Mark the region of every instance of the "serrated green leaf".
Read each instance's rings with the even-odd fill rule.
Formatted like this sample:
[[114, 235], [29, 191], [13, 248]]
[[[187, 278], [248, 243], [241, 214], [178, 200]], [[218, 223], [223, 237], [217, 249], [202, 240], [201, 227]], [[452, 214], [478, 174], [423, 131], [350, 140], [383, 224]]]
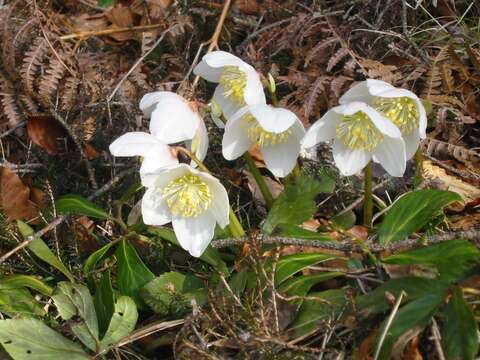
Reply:
[[[229, 273], [226, 263], [222, 259], [220, 254], [218, 250], [209, 246], [202, 255], [199, 259], [209, 264], [218, 271], [224, 275], [228, 277]], [[151, 234], [159, 237], [175, 245], [181, 247], [176, 237], [174, 232], [170, 229], [161, 227], [149, 227], [148, 231]]]
[[334, 256], [325, 254], [317, 253], [297, 253], [295, 254], [288, 255], [279, 259], [276, 268], [276, 275], [275, 279], [277, 284], [281, 284], [282, 283], [291, 276], [302, 270], [306, 268], [327, 260], [337, 258]]
[[[326, 327], [325, 326], [330, 320], [334, 320], [342, 311], [345, 307], [347, 302], [346, 290], [342, 289], [337, 289], [318, 292], [310, 293], [307, 300], [304, 301], [294, 321], [289, 328], [289, 332], [292, 332], [295, 337], [301, 337], [317, 329]], [[311, 298], [318, 298], [318, 300], [314, 300]]]
[[52, 295], [53, 289], [39, 279], [33, 276], [25, 275], [11, 275], [11, 276], [0, 278], [0, 284], [21, 288], [22, 287], [27, 287], [33, 290], [35, 290], [47, 296]]
[[404, 195], [396, 201], [386, 215], [378, 231], [380, 244], [384, 245], [394, 241], [402, 240], [422, 228], [441, 210], [447, 205], [455, 201], [462, 201], [461, 196], [453, 192], [430, 189], [425, 189], [408, 193]]
[[90, 217], [104, 220], [108, 219], [112, 219], [112, 216], [108, 214], [105, 210], [100, 207], [87, 199], [75, 194], [68, 194], [58, 199], [55, 204], [57, 212], [64, 214], [71, 213], [83, 215]]
[[[399, 342], [405, 345], [410, 338], [416, 336], [430, 321], [432, 317], [442, 303], [444, 298], [444, 292], [429, 294], [413, 301], [402, 307], [396, 314], [389, 328], [379, 354], [378, 360], [387, 360], [392, 358], [391, 352], [395, 345], [401, 347]], [[380, 335], [387, 324], [386, 319], [378, 333], [377, 340], [377, 344]]]
[[204, 303], [206, 299], [206, 290], [203, 281], [192, 275], [187, 275], [176, 272], [168, 272], [156, 278], [144, 286], [141, 291], [141, 295], [144, 301], [157, 313], [161, 315], [166, 315], [174, 311], [180, 313], [187, 309], [190, 305], [190, 299], [195, 299], [199, 305]]
[[445, 308], [444, 313], [445, 317], [442, 328], [442, 341], [445, 354], [448, 360], [474, 360], [479, 350], [478, 327], [474, 315], [470, 307], [465, 300], [461, 288], [456, 287], [451, 298]]
[[86, 275], [95, 268], [96, 264], [104, 258], [108, 252], [112, 247], [114, 245], [118, 242], [112, 241], [101, 248], [97, 250], [88, 257], [84, 264], [83, 269], [83, 273]]
[[72, 332], [91, 350], [96, 351], [98, 347], [99, 337], [98, 322], [92, 297], [87, 287], [83, 285], [64, 282], [60, 282], [52, 297], [61, 317], [65, 320], [69, 320], [74, 316], [78, 316], [81, 321], [72, 322], [71, 327]]
[[279, 292], [287, 294], [289, 296], [297, 296], [301, 297], [306, 296], [309, 291], [310, 291], [311, 287], [320, 282], [338, 277], [344, 275], [342, 272], [325, 272], [307, 276], [298, 276], [284, 282], [279, 288]]
[[0, 321], [0, 342], [11, 357], [15, 360], [57, 359], [82, 360], [87, 360], [92, 358], [84, 352], [79, 345], [71, 341], [49, 327], [39, 320], [31, 319], [10, 319]]
[[100, 351], [106, 350], [111, 346], [130, 334], [135, 328], [138, 317], [138, 312], [134, 300], [126, 296], [120, 296], [115, 305], [115, 309], [110, 321], [107, 331], [100, 344]]
[[[29, 250], [31, 251], [38, 257], [61, 272], [72, 282], [74, 281], [74, 277], [71, 273], [58, 257], [57, 258], [41, 238], [35, 238], [28, 246]], [[27, 237], [34, 234], [34, 230], [28, 225], [18, 219], [17, 224], [18, 228], [22, 236]]]
[[480, 251], [476, 246], [465, 240], [451, 240], [421, 248], [401, 252], [383, 259], [382, 262], [387, 264], [404, 265], [416, 265], [418, 264], [435, 267], [439, 274], [439, 279], [447, 281], [455, 281], [462, 277], [471, 267], [480, 262]]
[[114, 312], [115, 306], [115, 301], [114, 294], [111, 282], [110, 270], [106, 270], [103, 274], [97, 286], [96, 291], [94, 297], [94, 304], [98, 320], [100, 337], [104, 335], [108, 327], [111, 318]]
[[313, 215], [316, 210], [315, 197], [324, 190], [319, 182], [310, 177], [297, 177], [294, 182], [287, 184], [284, 190], [275, 201], [268, 215], [262, 228], [265, 233], [271, 234], [278, 225], [282, 224], [297, 225], [307, 220]]
[[46, 315], [42, 305], [38, 302], [35, 299], [26, 288], [13, 285], [4, 284], [0, 281], [0, 311], [11, 317], [16, 317], [27, 318]]
[[139, 290], [149, 282], [155, 278], [155, 275], [151, 272], [138, 255], [135, 249], [127, 240], [123, 239], [120, 243], [115, 253], [118, 261], [117, 274], [117, 285], [119, 290], [122, 295], [126, 295], [131, 297], [136, 301], [137, 305], [142, 305], [139, 294]]

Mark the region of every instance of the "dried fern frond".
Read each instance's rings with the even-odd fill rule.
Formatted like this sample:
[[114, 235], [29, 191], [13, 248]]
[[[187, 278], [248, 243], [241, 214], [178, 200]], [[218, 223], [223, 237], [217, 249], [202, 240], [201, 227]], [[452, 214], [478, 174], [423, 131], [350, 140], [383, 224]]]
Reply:
[[329, 72], [338, 64], [343, 60], [350, 54], [348, 49], [343, 47], [339, 49], [338, 49], [334, 55], [330, 58], [327, 64], [327, 72]]
[[442, 77], [440, 69], [440, 63], [446, 61], [449, 55], [449, 46], [444, 46], [446, 47], [441, 48], [439, 52], [435, 57], [429, 70], [427, 74], [427, 78], [424, 89], [422, 93], [422, 97], [429, 100], [431, 95], [436, 95], [440, 93], [440, 88], [442, 84]]
[[382, 80], [390, 83], [394, 84], [403, 77], [398, 71], [398, 68], [393, 65], [385, 65], [378, 61], [369, 59], [361, 59], [360, 63], [367, 71], [367, 76], [370, 78]]
[[453, 96], [443, 95], [429, 95], [428, 100], [437, 105], [441, 105], [449, 107], [455, 107], [460, 109], [464, 109], [464, 104], [457, 98]]
[[314, 57], [317, 62], [320, 62], [318, 58], [316, 57], [320, 57], [320, 61], [322, 59], [327, 59], [326, 50], [340, 41], [337, 37], [331, 37], [321, 41], [316, 45], [306, 54], [305, 59], [304, 66], [307, 67], [312, 61]]
[[465, 147], [451, 144], [446, 142], [430, 138], [426, 138], [421, 142], [422, 147], [426, 153], [430, 156], [440, 158], [444, 158], [450, 156], [463, 163], [469, 165], [476, 165], [480, 164], [480, 155], [477, 151], [466, 149]]
[[316, 103], [318, 98], [321, 94], [325, 92], [325, 85], [330, 79], [330, 77], [327, 77], [323, 76], [321, 77], [320, 77], [315, 81], [311, 87], [309, 92], [305, 100], [304, 107], [304, 109], [305, 117], [309, 118], [308, 117], [312, 111]]
[[20, 95], [20, 100], [24, 106], [24, 108], [28, 113], [30, 115], [35, 115], [39, 113], [39, 110], [37, 105], [29, 96], [25, 95]]
[[44, 104], [48, 106], [51, 98], [57, 90], [60, 81], [63, 77], [66, 69], [59, 59], [52, 55], [48, 67], [42, 77], [40, 82], [39, 89], [39, 97], [43, 100]]
[[7, 119], [8, 123], [8, 127], [12, 128], [14, 127], [23, 121], [22, 115], [18, 108], [15, 98], [15, 93], [12, 86], [8, 80], [0, 75], [0, 102], [3, 113]]
[[34, 87], [35, 77], [39, 69], [46, 54], [48, 49], [46, 40], [42, 37], [37, 37], [32, 44], [29, 49], [25, 54], [22, 67], [20, 71], [21, 77], [27, 92], [30, 94], [34, 94]]
[[343, 92], [343, 89], [348, 82], [353, 81], [353, 79], [352, 78], [340, 75], [340, 76], [334, 78], [330, 84], [330, 89], [332, 93], [331, 99], [333, 97], [336, 101], [340, 97]]
[[77, 78], [70, 75], [66, 80], [64, 85], [63, 92], [61, 99], [61, 106], [62, 110], [71, 110], [75, 103], [77, 99], [78, 93], [78, 89], [81, 81]]

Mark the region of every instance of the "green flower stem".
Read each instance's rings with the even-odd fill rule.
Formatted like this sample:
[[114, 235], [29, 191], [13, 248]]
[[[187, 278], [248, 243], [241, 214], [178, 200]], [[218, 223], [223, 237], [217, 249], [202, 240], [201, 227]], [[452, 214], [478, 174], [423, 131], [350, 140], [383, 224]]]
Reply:
[[[228, 227], [233, 237], [238, 237], [236, 238], [242, 237], [246, 234], [239, 220], [230, 206], [229, 211], [229, 216], [230, 222]], [[184, 148], [180, 147], [176, 147], [176, 150], [186, 155], [192, 159], [198, 166], [201, 170], [209, 174], [211, 173], [208, 168], [204, 165], [202, 161], [197, 158], [192, 152]]]
[[423, 181], [423, 154], [421, 148], [419, 147], [416, 152], [414, 157], [415, 161], [416, 168], [415, 171], [414, 183], [414, 187], [416, 187], [422, 183]]
[[373, 214], [373, 209], [372, 186], [372, 164], [370, 161], [364, 169], [364, 206], [363, 210], [364, 214], [364, 226], [371, 227], [372, 220]]
[[262, 194], [268, 209], [272, 208], [273, 202], [273, 197], [264, 179], [249, 152], [247, 151], [243, 156], [251, 173], [255, 179], [256, 182]]

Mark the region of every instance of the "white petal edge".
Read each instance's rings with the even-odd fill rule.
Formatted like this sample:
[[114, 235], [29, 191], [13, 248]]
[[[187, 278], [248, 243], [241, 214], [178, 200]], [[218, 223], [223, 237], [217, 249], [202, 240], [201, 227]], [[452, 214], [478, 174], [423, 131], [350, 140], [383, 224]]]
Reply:
[[267, 168], [277, 177], [285, 177], [293, 170], [296, 164], [301, 148], [300, 142], [305, 134], [305, 130], [302, 123], [297, 119], [295, 123], [291, 128], [292, 132], [291, 136], [284, 142], [264, 147], [260, 146]]
[[121, 157], [140, 156], [145, 156], [152, 147], [162, 143], [159, 139], [152, 135], [148, 133], [142, 132], [128, 132], [116, 139], [109, 147], [110, 152], [115, 156]]
[[172, 97], [165, 97], [158, 102], [155, 109], [151, 114], [150, 131], [155, 137], [168, 144], [176, 143], [187, 140], [191, 140], [194, 136], [197, 130], [199, 117], [198, 113], [192, 110], [187, 102], [182, 97], [178, 96], [176, 98]]
[[308, 149], [313, 147], [322, 142], [328, 141], [336, 137], [336, 127], [340, 121], [340, 115], [332, 109], [328, 111], [309, 128], [303, 138], [301, 143], [302, 147]]
[[350, 149], [338, 140], [336, 138], [333, 145], [333, 157], [336, 165], [340, 171], [344, 176], [349, 176], [353, 175], [357, 173], [365, 167], [371, 159], [372, 155], [370, 152], [363, 150], [354, 150]]
[[295, 114], [289, 110], [282, 108], [276, 108], [272, 106], [264, 104], [259, 104], [257, 105], [249, 106], [249, 111], [251, 115], [255, 118], [263, 129], [269, 132], [278, 133], [284, 132], [292, 126], [298, 118]]
[[206, 80], [210, 82], [218, 83], [220, 79], [221, 73], [222, 68], [216, 68], [209, 66], [206, 62], [202, 60], [196, 66], [193, 71], [194, 74], [201, 77]]
[[242, 67], [249, 64], [246, 63], [238, 57], [228, 52], [219, 50], [218, 51], [214, 51], [207, 54], [203, 56], [202, 60], [209, 66], [213, 68], [220, 68], [226, 66], [238, 66]]
[[146, 174], [154, 173], [166, 167], [173, 166], [178, 164], [178, 159], [174, 155], [171, 148], [168, 145], [158, 144], [152, 147], [149, 152], [145, 155], [140, 168], [140, 175], [142, 182], [143, 186], [149, 187], [154, 186], [154, 183], [149, 182], [150, 177], [145, 177]]
[[229, 217], [229, 212], [230, 208], [228, 194], [225, 188], [218, 179], [208, 174], [203, 174], [202, 178], [208, 185], [210, 189], [212, 196], [212, 203], [207, 211], [210, 211], [218, 224], [221, 228], [225, 228], [230, 222]]
[[225, 91], [222, 85], [218, 85], [215, 90], [211, 101], [215, 101], [222, 111], [223, 115], [227, 121], [238, 111], [243, 107], [235, 103], [224, 95]]
[[392, 85], [383, 81], [379, 80], [371, 79], [367, 79], [367, 80], [357, 83], [350, 88], [345, 94], [340, 97], [339, 102], [341, 104], [345, 104], [349, 102], [356, 101], [361, 101], [366, 103], [371, 104], [374, 96], [380, 92], [394, 88]]
[[[187, 148], [193, 151], [194, 155], [201, 161], [203, 161], [207, 155], [209, 143], [208, 134], [204, 121], [199, 119], [199, 124], [196, 133], [194, 137], [191, 141], [187, 141]], [[189, 165], [195, 168], [198, 166], [196, 162], [192, 160]]]
[[408, 160], [412, 158], [417, 150], [419, 146], [420, 142], [420, 136], [418, 132], [419, 131], [414, 130], [409, 134], [403, 136], [403, 141], [404, 139], [405, 145], [406, 159]]
[[145, 193], [142, 199], [141, 207], [142, 211], [143, 222], [148, 225], [155, 225], [159, 226], [164, 225], [172, 221], [172, 216], [167, 204], [161, 197], [156, 190], [152, 188], [148, 188]]
[[254, 143], [249, 138], [246, 131], [246, 125], [243, 116], [247, 113], [248, 109], [247, 107], [241, 109], [227, 122], [222, 140], [222, 153], [225, 159], [229, 160], [233, 160], [244, 154]]
[[405, 171], [406, 167], [406, 161], [405, 144], [402, 138], [395, 138], [385, 137], [383, 141], [376, 148], [373, 153], [374, 161], [380, 163], [385, 170], [392, 176], [397, 177], [402, 177]]
[[162, 188], [166, 186], [169, 182], [188, 173], [198, 174], [197, 171], [186, 164], [178, 164], [176, 165], [167, 166], [159, 169], [152, 173], [146, 173], [141, 176], [142, 181], [142, 185], [148, 187], [157, 187]]
[[247, 76], [247, 83], [244, 92], [244, 99], [246, 104], [249, 105], [266, 104], [266, 99], [265, 94], [263, 89], [263, 85], [258, 74], [256, 70], [249, 65], [245, 68], [245, 72]]
[[139, 107], [142, 111], [145, 117], [150, 117], [156, 106], [158, 102], [167, 99], [178, 99], [176, 98], [184, 99], [175, 93], [167, 91], [157, 91], [145, 94], [140, 101]]
[[178, 216], [174, 216], [172, 220], [173, 228], [178, 241], [182, 248], [188, 251], [193, 257], [200, 257], [206, 249], [213, 238], [216, 221], [212, 214], [207, 211], [198, 217], [187, 218]]

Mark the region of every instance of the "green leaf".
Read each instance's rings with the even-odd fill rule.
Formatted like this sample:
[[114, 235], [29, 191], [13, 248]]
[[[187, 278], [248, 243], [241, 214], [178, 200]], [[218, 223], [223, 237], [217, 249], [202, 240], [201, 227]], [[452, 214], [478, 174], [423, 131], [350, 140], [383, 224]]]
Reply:
[[97, 350], [99, 338], [98, 322], [92, 297], [87, 287], [83, 285], [64, 282], [60, 282], [53, 296], [52, 297], [61, 317], [65, 320], [70, 320], [73, 316], [77, 316], [83, 321], [76, 321], [71, 323], [71, 330], [87, 347], [94, 351]]
[[168, 272], [156, 278], [147, 284], [141, 291], [141, 295], [145, 302], [156, 312], [161, 315], [166, 315], [171, 313], [173, 309], [176, 313], [180, 313], [189, 308], [191, 299], [195, 299], [199, 305], [203, 304], [206, 299], [206, 290], [203, 281], [192, 275], [187, 275], [176, 272]]
[[47, 296], [51, 296], [53, 292], [52, 288], [37, 278], [33, 276], [25, 275], [12, 275], [4, 278], [0, 278], [0, 284], [19, 288], [23, 287], [27, 287], [33, 290], [35, 290]]
[[104, 334], [108, 327], [111, 318], [114, 312], [115, 305], [115, 301], [114, 294], [111, 282], [110, 270], [106, 270], [103, 274], [97, 286], [96, 291], [94, 297], [94, 304], [98, 320], [99, 328], [99, 333], [101, 337]]
[[[61, 261], [58, 257], [57, 258], [41, 238], [36, 238], [29, 244], [28, 248], [38, 257], [61, 272], [72, 282], [74, 282], [74, 277], [65, 265]], [[29, 236], [34, 234], [34, 230], [28, 225], [22, 221], [18, 220], [17, 225], [20, 232], [25, 238]]]
[[28, 318], [36, 316], [41, 316], [46, 315], [42, 305], [38, 302], [35, 299], [26, 288], [0, 282], [0, 311], [11, 317], [17, 317]]
[[[309, 293], [309, 299], [305, 300], [300, 308], [298, 313], [294, 321], [290, 326], [290, 330], [295, 337], [301, 337], [314, 331], [319, 328], [323, 328], [329, 320], [333, 320], [338, 317], [347, 304], [347, 300], [346, 291], [343, 289], [337, 289], [320, 292]], [[310, 298], [318, 298], [318, 300], [314, 300]]]
[[[202, 255], [199, 259], [209, 264], [219, 272], [228, 277], [229, 273], [226, 263], [222, 259], [220, 254], [218, 250], [209, 246]], [[161, 238], [175, 245], [181, 247], [176, 237], [174, 232], [170, 229], [162, 227], [149, 227], [148, 231], [152, 234]]]
[[10, 319], [0, 321], [0, 342], [11, 357], [15, 360], [57, 359], [82, 360], [87, 360], [92, 358], [84, 352], [79, 345], [69, 340], [50, 328], [41, 321], [33, 319]]
[[249, 271], [248, 268], [243, 268], [238, 272], [233, 275], [229, 281], [229, 285], [231, 289], [236, 295], [240, 296], [244, 291], [246, 287], [247, 283], [249, 277], [253, 276], [253, 272]]
[[56, 206], [57, 212], [65, 214], [66, 213], [71, 213], [83, 215], [90, 217], [104, 220], [109, 219], [114, 219], [106, 211], [97, 205], [86, 199], [78, 195], [74, 194], [70, 194], [63, 196], [56, 201]]
[[117, 243], [116, 241], [112, 241], [90, 255], [85, 262], [83, 268], [83, 273], [86, 275], [95, 268], [96, 264], [104, 258], [112, 246]]
[[276, 283], [280, 284], [291, 276], [304, 269], [310, 266], [312, 266], [320, 262], [336, 258], [335, 256], [318, 253], [298, 253], [296, 254], [288, 255], [280, 258], [277, 264], [276, 271]]
[[465, 360], [475, 359], [479, 349], [479, 344], [477, 332], [477, 323], [470, 307], [465, 300], [461, 288], [456, 287], [450, 300], [446, 306], [444, 311], [445, 317], [442, 328], [442, 337], [443, 347], [447, 359], [452, 360], [460, 359]]
[[[411, 302], [402, 307], [395, 315], [394, 319], [389, 328], [379, 354], [379, 360], [385, 360], [392, 359], [391, 352], [394, 347], [398, 348], [399, 352], [407, 342], [416, 335], [428, 324], [440, 305], [442, 304], [444, 297], [444, 293], [437, 293], [429, 294]], [[385, 327], [388, 320], [386, 318], [378, 334], [380, 335]]]
[[134, 330], [138, 317], [138, 312], [134, 300], [126, 296], [120, 296], [115, 305], [115, 309], [106, 333], [100, 344], [100, 351], [106, 350], [107, 348], [121, 340], [128, 335]]
[[389, 304], [385, 296], [387, 292], [392, 294], [395, 298], [399, 297], [402, 291], [406, 293], [405, 301], [410, 301], [418, 299], [433, 293], [438, 294], [443, 294], [448, 290], [449, 285], [439, 281], [433, 281], [431, 279], [416, 277], [405, 277], [401, 278], [390, 280], [375, 289], [367, 294], [358, 297], [356, 303], [358, 312], [362, 316], [372, 316], [386, 311], [391, 308], [391, 304]]
[[426, 247], [416, 249], [403, 252], [390, 256], [382, 260], [385, 264], [406, 265], [414, 265], [418, 264], [436, 267], [439, 274], [439, 279], [449, 281], [453, 281], [457, 280], [465, 274], [469, 269], [480, 261], [480, 251], [476, 246], [465, 240], [452, 240], [443, 242]]
[[312, 240], [327, 241], [333, 241], [332, 237], [326, 234], [308, 230], [295, 225], [285, 224], [280, 224], [278, 227], [278, 235], [288, 237], [299, 238]]
[[314, 200], [317, 195], [325, 190], [322, 184], [312, 178], [306, 177], [297, 177], [294, 183], [289, 183], [275, 201], [266, 219], [262, 229], [266, 234], [271, 234], [278, 225], [282, 224], [297, 225], [309, 219], [313, 215], [316, 210], [316, 205]]
[[105, 8], [110, 7], [115, 5], [116, 1], [117, 0], [98, 0], [98, 6]]
[[146, 284], [156, 277], [147, 267], [139, 257], [134, 247], [124, 239], [120, 243], [115, 253], [118, 261], [117, 274], [117, 285], [119, 290], [122, 295], [126, 295], [132, 297], [137, 303], [137, 305], [141, 304], [139, 293], [139, 290]]
[[332, 223], [335, 228], [338, 228], [343, 230], [347, 230], [351, 228], [355, 225], [356, 221], [356, 216], [354, 212], [352, 211], [348, 211], [344, 213], [336, 216], [332, 218]]
[[402, 240], [423, 227], [445, 206], [455, 201], [462, 201], [461, 196], [453, 192], [430, 189], [426, 189], [408, 193], [398, 199], [387, 213], [378, 231], [380, 244], [384, 245], [394, 241]]
[[284, 282], [279, 288], [279, 292], [287, 294], [289, 296], [298, 296], [302, 297], [307, 295], [311, 288], [311, 287], [320, 282], [344, 275], [342, 272], [326, 272], [308, 276], [303, 276], [295, 277], [291, 279]]

